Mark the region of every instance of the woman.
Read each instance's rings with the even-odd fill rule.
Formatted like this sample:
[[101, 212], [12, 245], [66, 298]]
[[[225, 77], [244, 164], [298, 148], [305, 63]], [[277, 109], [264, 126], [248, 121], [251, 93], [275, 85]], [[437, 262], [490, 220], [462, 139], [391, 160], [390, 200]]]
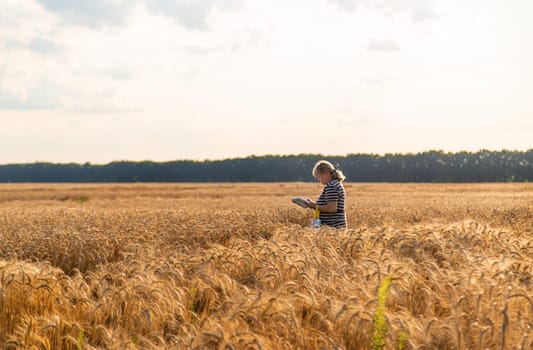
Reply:
[[344, 174], [339, 170], [335, 169], [331, 163], [322, 159], [316, 163], [312, 171], [313, 176], [317, 178], [321, 184], [325, 186], [322, 192], [315, 203], [310, 199], [307, 206], [314, 209], [318, 208], [320, 213], [319, 218], [322, 225], [338, 228], [347, 228], [345, 205], [345, 191], [342, 183], [345, 179]]

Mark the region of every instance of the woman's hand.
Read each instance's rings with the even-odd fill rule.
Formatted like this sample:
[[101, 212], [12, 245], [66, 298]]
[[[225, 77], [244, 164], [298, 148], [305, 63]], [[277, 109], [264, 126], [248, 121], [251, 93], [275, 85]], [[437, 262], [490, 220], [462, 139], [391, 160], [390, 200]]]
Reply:
[[307, 202], [308, 208], [313, 209], [317, 208], [316, 207], [316, 203], [311, 200], [312, 199], [307, 198]]

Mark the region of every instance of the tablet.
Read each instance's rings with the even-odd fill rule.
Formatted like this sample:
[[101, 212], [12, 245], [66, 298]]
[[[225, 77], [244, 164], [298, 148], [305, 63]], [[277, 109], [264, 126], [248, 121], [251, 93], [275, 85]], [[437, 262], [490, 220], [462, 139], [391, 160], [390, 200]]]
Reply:
[[308, 208], [309, 207], [308, 205], [309, 201], [306, 199], [302, 197], [294, 197], [293, 199], [292, 197], [292, 202], [304, 208]]

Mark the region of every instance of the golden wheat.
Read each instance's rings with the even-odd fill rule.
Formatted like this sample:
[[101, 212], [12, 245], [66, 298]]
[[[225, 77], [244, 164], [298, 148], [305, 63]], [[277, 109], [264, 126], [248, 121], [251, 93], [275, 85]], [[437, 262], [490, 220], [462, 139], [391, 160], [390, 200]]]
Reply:
[[290, 204], [293, 195], [316, 196], [320, 190], [319, 184], [215, 184], [49, 185], [0, 185], [0, 348], [11, 349], [371, 349], [380, 284], [390, 275], [390, 285], [382, 320], [386, 325], [386, 349], [533, 349], [533, 186], [529, 184], [417, 185], [378, 184], [347, 184], [349, 230], [309, 229], [311, 213]]

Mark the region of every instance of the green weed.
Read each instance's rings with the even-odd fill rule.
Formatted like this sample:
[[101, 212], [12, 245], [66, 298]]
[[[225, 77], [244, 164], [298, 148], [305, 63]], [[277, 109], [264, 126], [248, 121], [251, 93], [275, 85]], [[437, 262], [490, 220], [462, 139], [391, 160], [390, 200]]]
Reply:
[[77, 350], [81, 350], [83, 349], [84, 339], [84, 330], [82, 329], [80, 329], [78, 333], [77, 342]]
[[377, 295], [378, 301], [378, 306], [374, 315], [373, 320], [373, 332], [371, 342], [371, 348], [377, 350], [381, 350], [385, 348], [387, 339], [387, 330], [386, 319], [385, 315], [386, 309], [385, 303], [388, 296], [391, 279], [391, 275], [389, 274], [384, 278], [379, 287]]

